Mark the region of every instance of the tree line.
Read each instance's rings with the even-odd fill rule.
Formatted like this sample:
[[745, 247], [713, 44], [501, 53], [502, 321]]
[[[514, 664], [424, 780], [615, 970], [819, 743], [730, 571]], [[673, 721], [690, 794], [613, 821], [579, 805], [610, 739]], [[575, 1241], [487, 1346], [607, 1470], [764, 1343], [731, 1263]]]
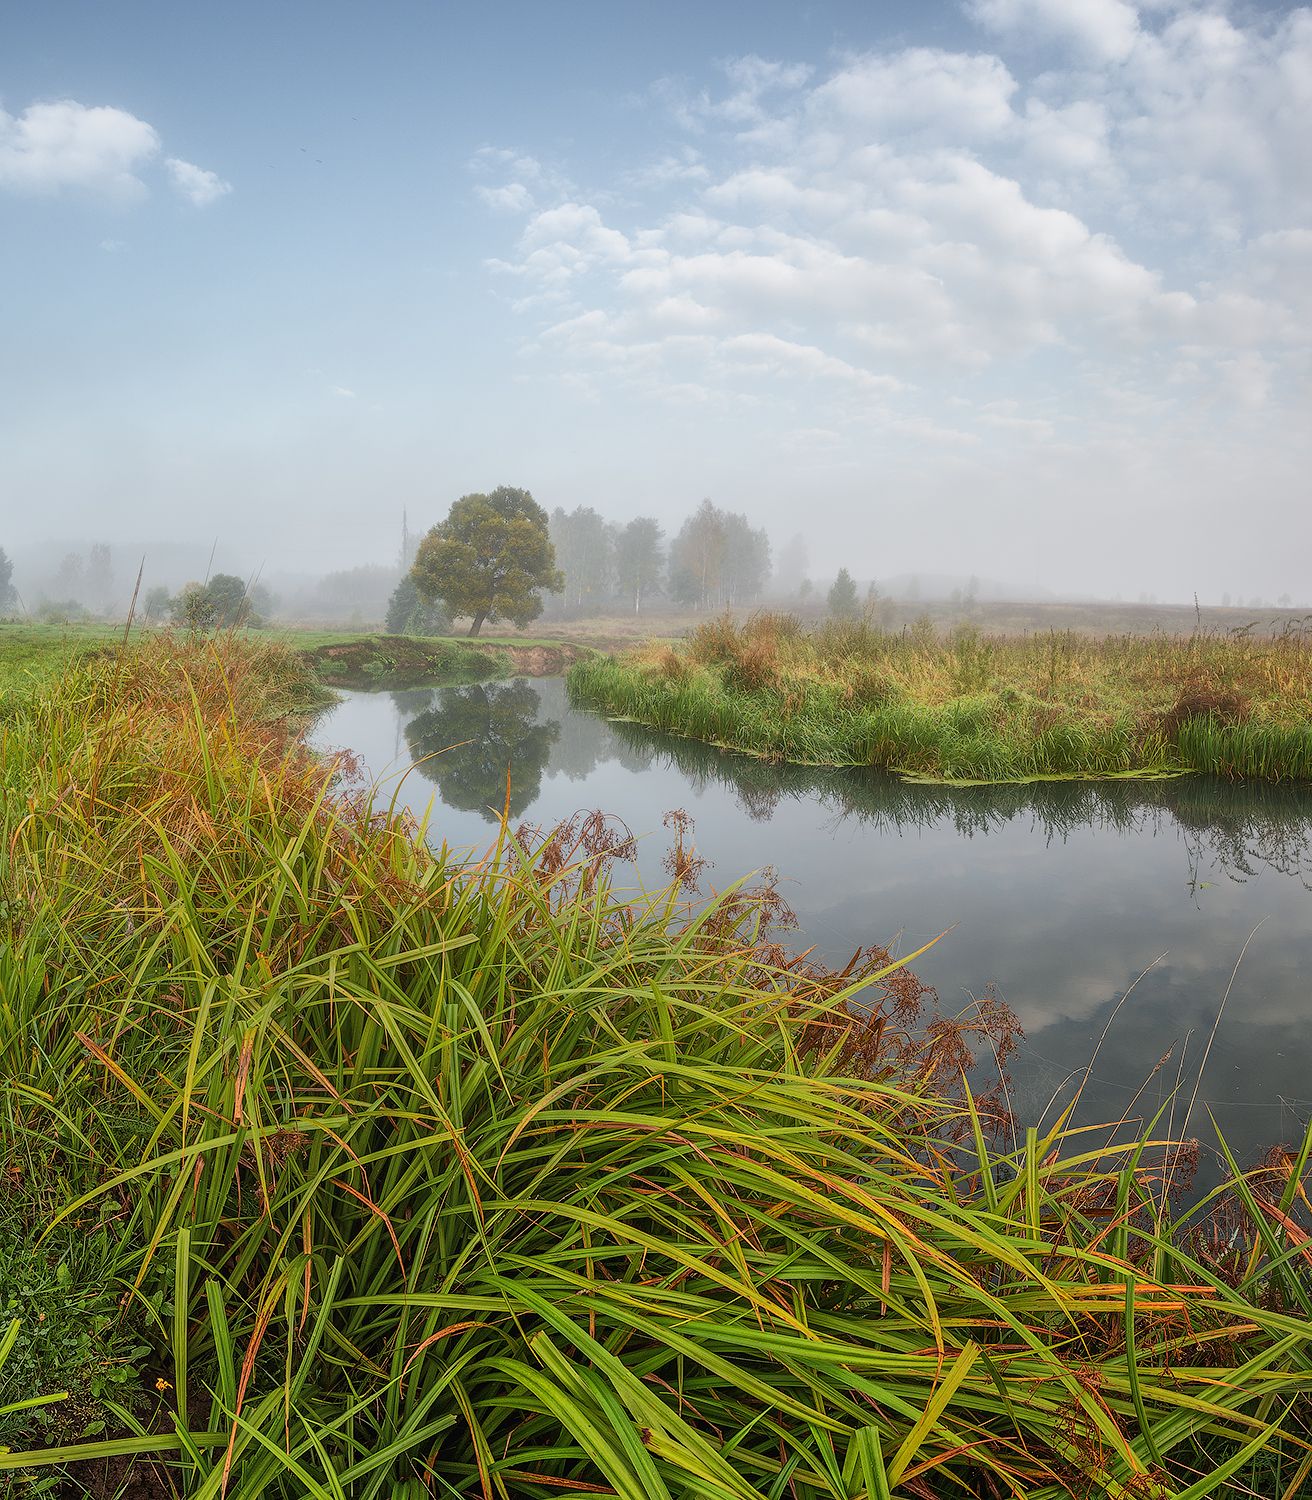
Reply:
[[[657, 519], [640, 515], [621, 525], [607, 520], [590, 506], [547, 513], [526, 490], [503, 486], [488, 493], [471, 493], [456, 501], [446, 519], [426, 533], [388, 604], [387, 628], [395, 633], [444, 634], [454, 616], [469, 617], [473, 636], [487, 623], [507, 618], [521, 628], [545, 612], [553, 616], [599, 614], [621, 607], [639, 614], [660, 596], [684, 608], [713, 609], [749, 604], [762, 596], [771, 579], [771, 543], [764, 529], [753, 527], [744, 515], [722, 510], [706, 498], [668, 543]], [[402, 545], [403, 564], [409, 551], [408, 534]]]
[[599, 613], [619, 606], [638, 614], [660, 596], [679, 606], [696, 609], [728, 607], [751, 602], [762, 596], [771, 578], [771, 543], [764, 529], [753, 527], [745, 515], [721, 509], [706, 498], [667, 544], [662, 528], [653, 517], [639, 516], [622, 525], [607, 521], [591, 507], [580, 506], [569, 512], [557, 507], [549, 517], [549, 534], [565, 584], [554, 613], [579, 614]]

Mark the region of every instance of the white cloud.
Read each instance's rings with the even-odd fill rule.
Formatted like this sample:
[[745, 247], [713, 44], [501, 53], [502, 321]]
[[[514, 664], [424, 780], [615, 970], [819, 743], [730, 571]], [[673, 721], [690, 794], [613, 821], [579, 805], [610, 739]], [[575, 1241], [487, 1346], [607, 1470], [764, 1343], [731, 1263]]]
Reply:
[[[17, 116], [0, 109], [0, 189], [35, 196], [51, 196], [67, 190], [86, 192], [123, 203], [145, 199], [149, 190], [144, 173], [155, 168], [163, 145], [153, 126], [124, 110], [108, 106], [87, 106], [72, 100], [33, 103]], [[175, 189], [200, 207], [231, 191], [231, 186], [214, 173], [172, 156], [162, 163]], [[106, 240], [101, 248], [123, 248], [119, 242]]]
[[144, 197], [147, 190], [138, 173], [153, 160], [160, 148], [159, 136], [149, 124], [122, 110], [106, 106], [87, 107], [71, 99], [33, 104], [16, 117], [0, 110], [0, 188], [23, 193], [50, 195], [65, 189], [81, 189], [124, 201]]
[[[604, 392], [618, 376], [650, 392], [701, 391], [700, 400], [791, 402], [789, 429], [857, 427], [962, 446], [978, 439], [1045, 444], [1074, 419], [1129, 446], [1170, 418], [1188, 421], [1198, 405], [1255, 413], [1306, 400], [1312, 375], [1311, 182], [1302, 159], [1312, 128], [1312, 10], [1239, 22], [1203, 0], [1137, 7], [1124, 0], [972, 0], [967, 9], [1007, 55], [916, 47], [847, 56], [818, 78], [805, 67], [751, 57], [729, 64], [722, 96], [661, 84], [655, 92], [678, 129], [697, 133], [616, 178], [640, 199], [552, 188], [544, 173], [514, 255], [491, 264], [520, 284], [519, 309], [545, 320], [527, 350], [543, 369]], [[1050, 47], [1042, 72], [1029, 77], [1022, 64], [1033, 41]], [[517, 173], [522, 157], [488, 153], [487, 164]], [[1032, 385], [1034, 406], [998, 404]], [[948, 428], [935, 415], [949, 405], [958, 413]]]
[[524, 214], [533, 210], [539, 198], [554, 199], [570, 195], [573, 187], [568, 178], [533, 155], [505, 148], [486, 146], [479, 149], [467, 164], [471, 173], [480, 177], [494, 176], [505, 180], [492, 184], [481, 182], [475, 185], [475, 195], [484, 206], [501, 213]]
[[675, 184], [708, 182], [711, 174], [696, 152], [687, 147], [677, 153], [668, 152], [641, 167], [621, 173], [620, 181], [627, 188], [642, 190], [667, 187]]
[[1012, 42], [1034, 39], [1067, 43], [1098, 62], [1122, 61], [1133, 49], [1140, 35], [1137, 9], [1129, 0], [967, 0], [966, 11], [974, 20]]
[[356, 392], [348, 388], [338, 385], [334, 385], [330, 387], [331, 394], [344, 399], [356, 399]]
[[164, 162], [174, 189], [196, 207], [205, 207], [231, 192], [232, 186], [214, 173], [178, 158], [170, 157]]
[[1014, 121], [1011, 100], [1019, 86], [1004, 63], [996, 56], [945, 52], [937, 49], [915, 48], [892, 54], [870, 54], [850, 60], [812, 93], [807, 106], [813, 118], [847, 132], [857, 129], [868, 143], [877, 143], [885, 134], [918, 135], [953, 144], [988, 139], [1008, 131]]
[[485, 185], [477, 185], [475, 191], [480, 200], [488, 207], [498, 211], [517, 213], [527, 212], [533, 207], [534, 201], [531, 193], [522, 183], [513, 182], [497, 187], [489, 187]]

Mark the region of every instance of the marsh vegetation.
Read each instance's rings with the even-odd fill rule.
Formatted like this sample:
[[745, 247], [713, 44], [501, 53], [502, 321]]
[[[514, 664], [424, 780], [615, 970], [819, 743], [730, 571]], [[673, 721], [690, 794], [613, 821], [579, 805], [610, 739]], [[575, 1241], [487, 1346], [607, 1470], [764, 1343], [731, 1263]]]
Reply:
[[1116, 777], [1206, 771], [1225, 776], [1304, 780], [1312, 776], [1312, 644], [1300, 630], [1261, 638], [1197, 633], [1187, 637], [1083, 637], [1069, 631], [1022, 637], [990, 637], [967, 625], [940, 637], [927, 622], [893, 634], [867, 619], [828, 621], [809, 631], [792, 615], [760, 613], [740, 622], [726, 615], [698, 626], [683, 644], [663, 644], [574, 667], [569, 680], [577, 700], [616, 716], [764, 758], [815, 765], [880, 767], [940, 780], [992, 782], [1050, 777]]

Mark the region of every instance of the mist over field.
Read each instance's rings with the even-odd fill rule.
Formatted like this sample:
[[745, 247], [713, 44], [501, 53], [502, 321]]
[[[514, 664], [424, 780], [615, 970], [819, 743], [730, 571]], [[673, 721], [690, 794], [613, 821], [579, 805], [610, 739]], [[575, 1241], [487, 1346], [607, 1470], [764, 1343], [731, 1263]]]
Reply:
[[[806, 575], [826, 591], [841, 566], [888, 596], [1051, 598], [1307, 604], [1312, 199], [1305, 159], [1312, 94], [1312, 14], [1306, 7], [1193, 0], [965, 0], [959, 5], [673, 5], [624, 15], [592, 2], [557, 12], [519, 0], [497, 7], [171, 7], [73, 5], [16, 9], [5, 19], [0, 80], [0, 263], [10, 287], [0, 379], [0, 534], [22, 602], [124, 607], [143, 553], [147, 583], [174, 590], [214, 569], [265, 583], [286, 611], [375, 619], [392, 586], [382, 572], [322, 583], [326, 574], [399, 566], [403, 514], [421, 535], [464, 493], [523, 485], [548, 512], [590, 509], [616, 529], [650, 516], [669, 542], [704, 500], [768, 533], [775, 578], [760, 597], [792, 597], [802, 574], [778, 576], [794, 536], [803, 539]], [[112, 548], [112, 584], [89, 554]]]

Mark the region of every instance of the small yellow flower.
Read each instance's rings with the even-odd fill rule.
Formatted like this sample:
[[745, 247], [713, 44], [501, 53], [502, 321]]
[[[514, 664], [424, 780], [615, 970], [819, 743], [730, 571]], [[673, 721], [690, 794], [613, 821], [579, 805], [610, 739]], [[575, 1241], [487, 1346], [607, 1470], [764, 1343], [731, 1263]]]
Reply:
[[156, 1390], [161, 1394], [173, 1388], [171, 1383], [161, 1376], [156, 1379], [155, 1386]]

